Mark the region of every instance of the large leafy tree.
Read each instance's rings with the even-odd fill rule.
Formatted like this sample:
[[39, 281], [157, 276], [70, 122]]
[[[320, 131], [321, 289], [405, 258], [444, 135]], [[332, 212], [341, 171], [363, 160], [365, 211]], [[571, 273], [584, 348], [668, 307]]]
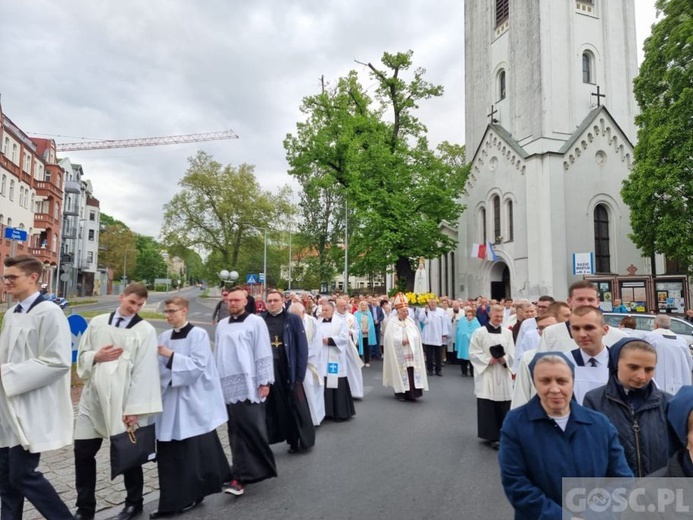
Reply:
[[105, 223], [105, 227], [100, 234], [99, 241], [99, 261], [100, 265], [112, 268], [114, 273], [114, 278], [118, 279], [122, 278], [124, 268], [129, 279], [133, 279], [136, 269], [137, 259], [139, 252], [137, 248], [137, 234], [132, 231], [123, 223], [106, 214], [101, 213], [101, 224]]
[[[380, 65], [366, 64], [376, 86], [374, 99], [370, 97], [360, 83], [356, 72], [352, 71], [333, 86], [324, 85], [320, 93], [304, 98], [301, 108], [307, 119], [297, 124], [296, 134], [286, 136], [285, 145], [291, 174], [297, 178], [306, 193], [320, 189], [342, 190], [354, 221], [349, 223], [353, 232], [348, 249], [356, 273], [381, 272], [394, 264], [401, 287], [412, 289], [415, 263], [419, 256], [436, 257], [452, 249], [456, 244], [439, 230], [443, 221], [456, 222], [463, 208], [459, 201], [468, 172], [462, 147], [445, 143], [437, 150], [431, 150], [426, 137], [427, 129], [414, 114], [420, 101], [442, 95], [443, 88], [424, 81], [425, 70], [420, 67], [411, 71], [413, 52], [404, 53], [384, 53]], [[315, 235], [315, 247], [321, 247], [317, 239], [325, 236], [324, 232]]]
[[657, 0], [657, 9], [665, 15], [653, 26], [652, 35], [644, 42], [645, 57], [634, 85], [634, 92], [641, 111], [635, 122], [639, 126], [634, 168], [623, 184], [622, 195], [631, 210], [632, 239], [645, 255], [661, 253], [688, 266], [693, 265], [693, 242], [690, 237], [693, 226], [693, 5], [690, 0]]
[[162, 231], [165, 243], [202, 250], [210, 256], [209, 270], [215, 272], [222, 269], [234, 269], [241, 272], [240, 265], [244, 263], [243, 253], [255, 248], [258, 242], [263, 243], [264, 229], [272, 230], [281, 228], [287, 216], [295, 210], [290, 201], [290, 188], [284, 187], [274, 193], [261, 189], [255, 175], [253, 165], [242, 164], [237, 167], [223, 166], [201, 150], [196, 156], [189, 159], [189, 168], [179, 184], [181, 189], [164, 207], [164, 220]]
[[152, 237], [142, 235], [138, 235], [137, 240], [137, 247], [138, 253], [136, 266], [134, 274], [136, 280], [145, 280], [149, 283], [153, 283], [156, 278], [167, 278], [167, 265], [162, 255], [163, 247]]

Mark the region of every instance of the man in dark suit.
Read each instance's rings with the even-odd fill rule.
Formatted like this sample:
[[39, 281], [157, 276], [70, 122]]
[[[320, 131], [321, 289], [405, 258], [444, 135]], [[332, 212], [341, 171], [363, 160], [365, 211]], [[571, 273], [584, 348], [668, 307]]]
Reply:
[[267, 311], [262, 314], [269, 331], [274, 363], [274, 377], [275, 381], [265, 404], [268, 436], [270, 444], [286, 441], [290, 445], [289, 453], [295, 453], [312, 447], [315, 442], [315, 432], [308, 404], [302, 384], [307, 370], [308, 354], [308, 344], [303, 322], [300, 317], [285, 310], [281, 292], [269, 291], [266, 298]]

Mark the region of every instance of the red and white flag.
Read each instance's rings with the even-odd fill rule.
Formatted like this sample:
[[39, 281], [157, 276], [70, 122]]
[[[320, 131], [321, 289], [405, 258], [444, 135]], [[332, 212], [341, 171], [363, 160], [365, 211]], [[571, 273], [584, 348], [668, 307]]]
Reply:
[[485, 259], [486, 257], [487, 246], [484, 244], [473, 244], [472, 247], [471, 257], [474, 258]]

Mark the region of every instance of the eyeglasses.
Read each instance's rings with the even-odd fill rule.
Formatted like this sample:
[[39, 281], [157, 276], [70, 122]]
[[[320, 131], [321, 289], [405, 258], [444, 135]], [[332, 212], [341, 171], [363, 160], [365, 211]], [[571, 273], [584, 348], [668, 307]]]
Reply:
[[177, 308], [179, 309], [167, 309], [163, 311], [163, 314], [166, 315], [173, 314], [181, 310], [181, 308]]
[[0, 275], [0, 281], [15, 282], [19, 277], [24, 276], [29, 276], [26, 274], [22, 274], [18, 275]]
[[270, 299], [272, 300], [267, 300], [267, 303], [280, 303], [283, 301], [279, 299]]

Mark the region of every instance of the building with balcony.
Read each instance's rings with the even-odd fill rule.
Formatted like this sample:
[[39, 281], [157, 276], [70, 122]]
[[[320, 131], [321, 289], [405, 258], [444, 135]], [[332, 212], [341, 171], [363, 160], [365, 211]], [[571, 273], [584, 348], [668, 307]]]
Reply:
[[95, 281], [98, 271], [98, 260], [100, 225], [100, 212], [99, 201], [93, 195], [93, 188], [90, 181], [85, 178], [82, 166], [78, 164], [73, 164], [67, 157], [58, 162], [65, 173], [65, 194], [62, 221], [61, 270], [65, 275], [61, 285], [61, 293], [68, 296], [81, 296], [94, 294], [95, 290], [100, 293], [100, 289], [95, 287]]
[[[4, 258], [11, 255], [30, 254], [40, 258], [45, 266], [42, 282], [47, 283], [50, 291], [55, 291], [57, 287], [58, 252], [60, 247], [60, 223], [63, 195], [62, 187], [63, 177], [56, 162], [55, 142], [51, 140], [31, 138], [27, 135], [3, 112], [0, 104], [0, 238], [0, 270], [4, 269], [1, 264]], [[15, 241], [4, 239], [7, 227], [27, 231], [27, 241]], [[4, 302], [6, 296], [3, 292], [0, 296]]]

